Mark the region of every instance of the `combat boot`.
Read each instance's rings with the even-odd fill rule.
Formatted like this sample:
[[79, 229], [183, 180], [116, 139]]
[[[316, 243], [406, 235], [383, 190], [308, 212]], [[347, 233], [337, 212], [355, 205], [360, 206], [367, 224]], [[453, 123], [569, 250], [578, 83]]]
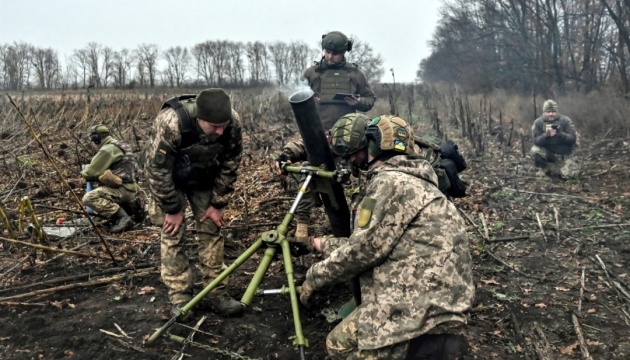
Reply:
[[298, 220], [297, 225], [294, 236], [296, 238], [291, 243], [290, 249], [293, 256], [300, 256], [311, 253], [313, 251], [313, 247], [311, 239], [309, 237], [309, 232], [308, 223], [302, 222]]
[[112, 233], [119, 233], [125, 230], [132, 220], [126, 212], [122, 207], [119, 207], [118, 211], [113, 215], [112, 220], [114, 220], [117, 222], [110, 228], [109, 232]]
[[222, 290], [216, 290], [208, 295], [208, 301], [211, 307], [214, 312], [224, 316], [232, 316], [240, 314], [244, 310], [244, 306], [240, 302], [233, 299], [226, 291]]
[[426, 334], [410, 340], [408, 352], [405, 360], [458, 360], [463, 359], [468, 347], [468, 343], [465, 337], [461, 335], [447, 334]]
[[298, 221], [295, 233], [295, 237], [297, 242], [304, 243], [308, 243], [309, 239], [309, 232], [308, 223], [306, 222]]

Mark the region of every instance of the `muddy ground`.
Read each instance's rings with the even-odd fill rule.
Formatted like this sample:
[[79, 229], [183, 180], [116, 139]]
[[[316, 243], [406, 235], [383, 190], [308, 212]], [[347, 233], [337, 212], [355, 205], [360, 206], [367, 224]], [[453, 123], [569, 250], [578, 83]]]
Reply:
[[[587, 350], [592, 359], [630, 359], [630, 193], [629, 176], [630, 141], [607, 139], [583, 143], [577, 154], [585, 170], [579, 179], [567, 181], [537, 177], [518, 146], [512, 149], [490, 144], [484, 157], [467, 154], [470, 167], [462, 176], [469, 184], [469, 197], [453, 200], [467, 220], [477, 290], [473, 309], [469, 315], [470, 359], [586, 359]], [[225, 359], [230, 358], [299, 359], [299, 352], [292, 344], [294, 329], [288, 297], [280, 295], [257, 297], [241, 317], [224, 318], [201, 306], [195, 309], [194, 321], [185, 324], [175, 323], [168, 332], [185, 337], [193, 333], [194, 344], [185, 346], [170, 340], [167, 334], [148, 347], [146, 338], [169, 319], [166, 291], [159, 278], [159, 230], [145, 222], [114, 238], [104, 232], [105, 241], [117, 261], [115, 265], [93, 230], [65, 239], [48, 238], [48, 246], [101, 255], [100, 259], [35, 250], [26, 246], [0, 240], [0, 359]], [[269, 172], [265, 153], [249, 149], [243, 162], [238, 185], [227, 214], [226, 239], [226, 263], [230, 264], [264, 231], [276, 228], [293, 198]], [[69, 220], [79, 216], [65, 209], [76, 209], [68, 192], [53, 183], [57, 181], [53, 172], [39, 170], [33, 165], [34, 184], [18, 180], [8, 167], [2, 189], [3, 207], [9, 219], [17, 219], [17, 208], [6, 209], [9, 200], [28, 196], [45, 225], [51, 225], [60, 216]], [[324, 339], [336, 323], [325, 317], [351, 297], [346, 285], [342, 285], [317, 294], [318, 305], [311, 309], [300, 308], [302, 327], [310, 345], [306, 352], [306, 359], [326, 359]], [[229, 293], [240, 299], [262, 257], [261, 250], [232, 274]], [[275, 258], [260, 287], [279, 288], [286, 282], [281, 257]], [[298, 284], [316, 255], [294, 259]], [[80, 197], [83, 189], [77, 176], [74, 190]], [[35, 239], [19, 233], [18, 239], [37, 243]], [[188, 249], [194, 262], [194, 244]], [[460, 148], [467, 153], [465, 142]], [[107, 229], [98, 221], [100, 230]]]

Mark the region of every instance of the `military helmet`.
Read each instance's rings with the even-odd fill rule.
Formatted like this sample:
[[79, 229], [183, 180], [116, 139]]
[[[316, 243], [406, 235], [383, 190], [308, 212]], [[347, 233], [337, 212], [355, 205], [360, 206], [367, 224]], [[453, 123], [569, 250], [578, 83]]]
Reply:
[[335, 52], [342, 52], [351, 51], [352, 47], [352, 39], [349, 39], [346, 35], [341, 32], [337, 31], [333, 31], [326, 34], [322, 35], [322, 49], [324, 49]]
[[109, 134], [110, 132], [107, 126], [103, 125], [104, 124], [101, 124], [91, 127], [90, 131], [90, 135], [101, 134]]
[[101, 143], [102, 139], [106, 138], [110, 133], [108, 127], [102, 124], [100, 124], [92, 127], [91, 126], [90, 133], [90, 140], [97, 145]]
[[411, 126], [403, 119], [397, 116], [389, 115], [383, 115], [373, 119], [366, 131], [366, 137], [369, 141], [369, 145], [368, 149], [371, 156], [376, 157], [386, 151], [393, 151], [411, 155], [415, 155], [414, 144], [414, 135]]
[[367, 140], [365, 136], [366, 128], [370, 120], [366, 115], [355, 113], [351, 113], [343, 116], [335, 123], [330, 132], [331, 144], [330, 144], [332, 152], [337, 156], [346, 157], [366, 147], [367, 145]]

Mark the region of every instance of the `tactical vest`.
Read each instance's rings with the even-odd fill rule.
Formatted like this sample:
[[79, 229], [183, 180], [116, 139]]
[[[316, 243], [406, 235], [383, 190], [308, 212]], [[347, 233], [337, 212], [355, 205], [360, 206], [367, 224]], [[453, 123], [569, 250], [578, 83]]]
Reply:
[[354, 113], [355, 109], [347, 104], [342, 100], [334, 100], [333, 97], [338, 93], [356, 93], [356, 87], [352, 75], [357, 69], [355, 65], [347, 63], [342, 67], [338, 68], [329, 68], [321, 67], [317, 72], [320, 82], [319, 96], [320, 100], [320, 115], [325, 130], [331, 129], [335, 122], [342, 116], [349, 113]]
[[176, 153], [173, 174], [173, 180], [178, 187], [202, 190], [208, 190], [212, 188], [214, 178], [218, 175], [221, 156], [226, 148], [231, 137], [232, 125], [231, 123], [226, 127], [221, 137], [215, 142], [202, 141], [196, 123], [196, 105], [195, 101], [196, 95], [184, 95], [167, 100], [163, 105], [161, 109], [168, 107], [174, 108], [178, 116], [181, 141]]
[[114, 140], [109, 143], [116, 146], [122, 150], [124, 154], [122, 158], [115, 162], [110, 168], [111, 172], [123, 180], [123, 183], [135, 183], [136, 177], [137, 167], [138, 167], [136, 158], [131, 148], [128, 144], [123, 142], [119, 140]]

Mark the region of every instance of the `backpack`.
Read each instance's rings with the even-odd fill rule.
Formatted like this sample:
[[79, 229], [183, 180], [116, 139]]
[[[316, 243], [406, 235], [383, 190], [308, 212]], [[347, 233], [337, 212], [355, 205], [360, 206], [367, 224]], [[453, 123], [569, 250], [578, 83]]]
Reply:
[[186, 94], [180, 96], [174, 97], [165, 101], [160, 110], [169, 107], [173, 108], [176, 112], [178, 116], [180, 133], [182, 138], [180, 147], [185, 148], [195, 143], [198, 137], [198, 133], [194, 118], [182, 104], [183, 101], [191, 101], [197, 98], [197, 94]]
[[466, 162], [463, 156], [459, 151], [457, 145], [451, 139], [445, 142], [434, 136], [426, 135], [415, 139], [415, 143], [419, 147], [424, 158], [430, 162], [438, 177], [438, 188], [445, 194], [456, 198], [466, 196], [466, 186], [459, 177], [458, 173], [465, 170], [467, 166]]

